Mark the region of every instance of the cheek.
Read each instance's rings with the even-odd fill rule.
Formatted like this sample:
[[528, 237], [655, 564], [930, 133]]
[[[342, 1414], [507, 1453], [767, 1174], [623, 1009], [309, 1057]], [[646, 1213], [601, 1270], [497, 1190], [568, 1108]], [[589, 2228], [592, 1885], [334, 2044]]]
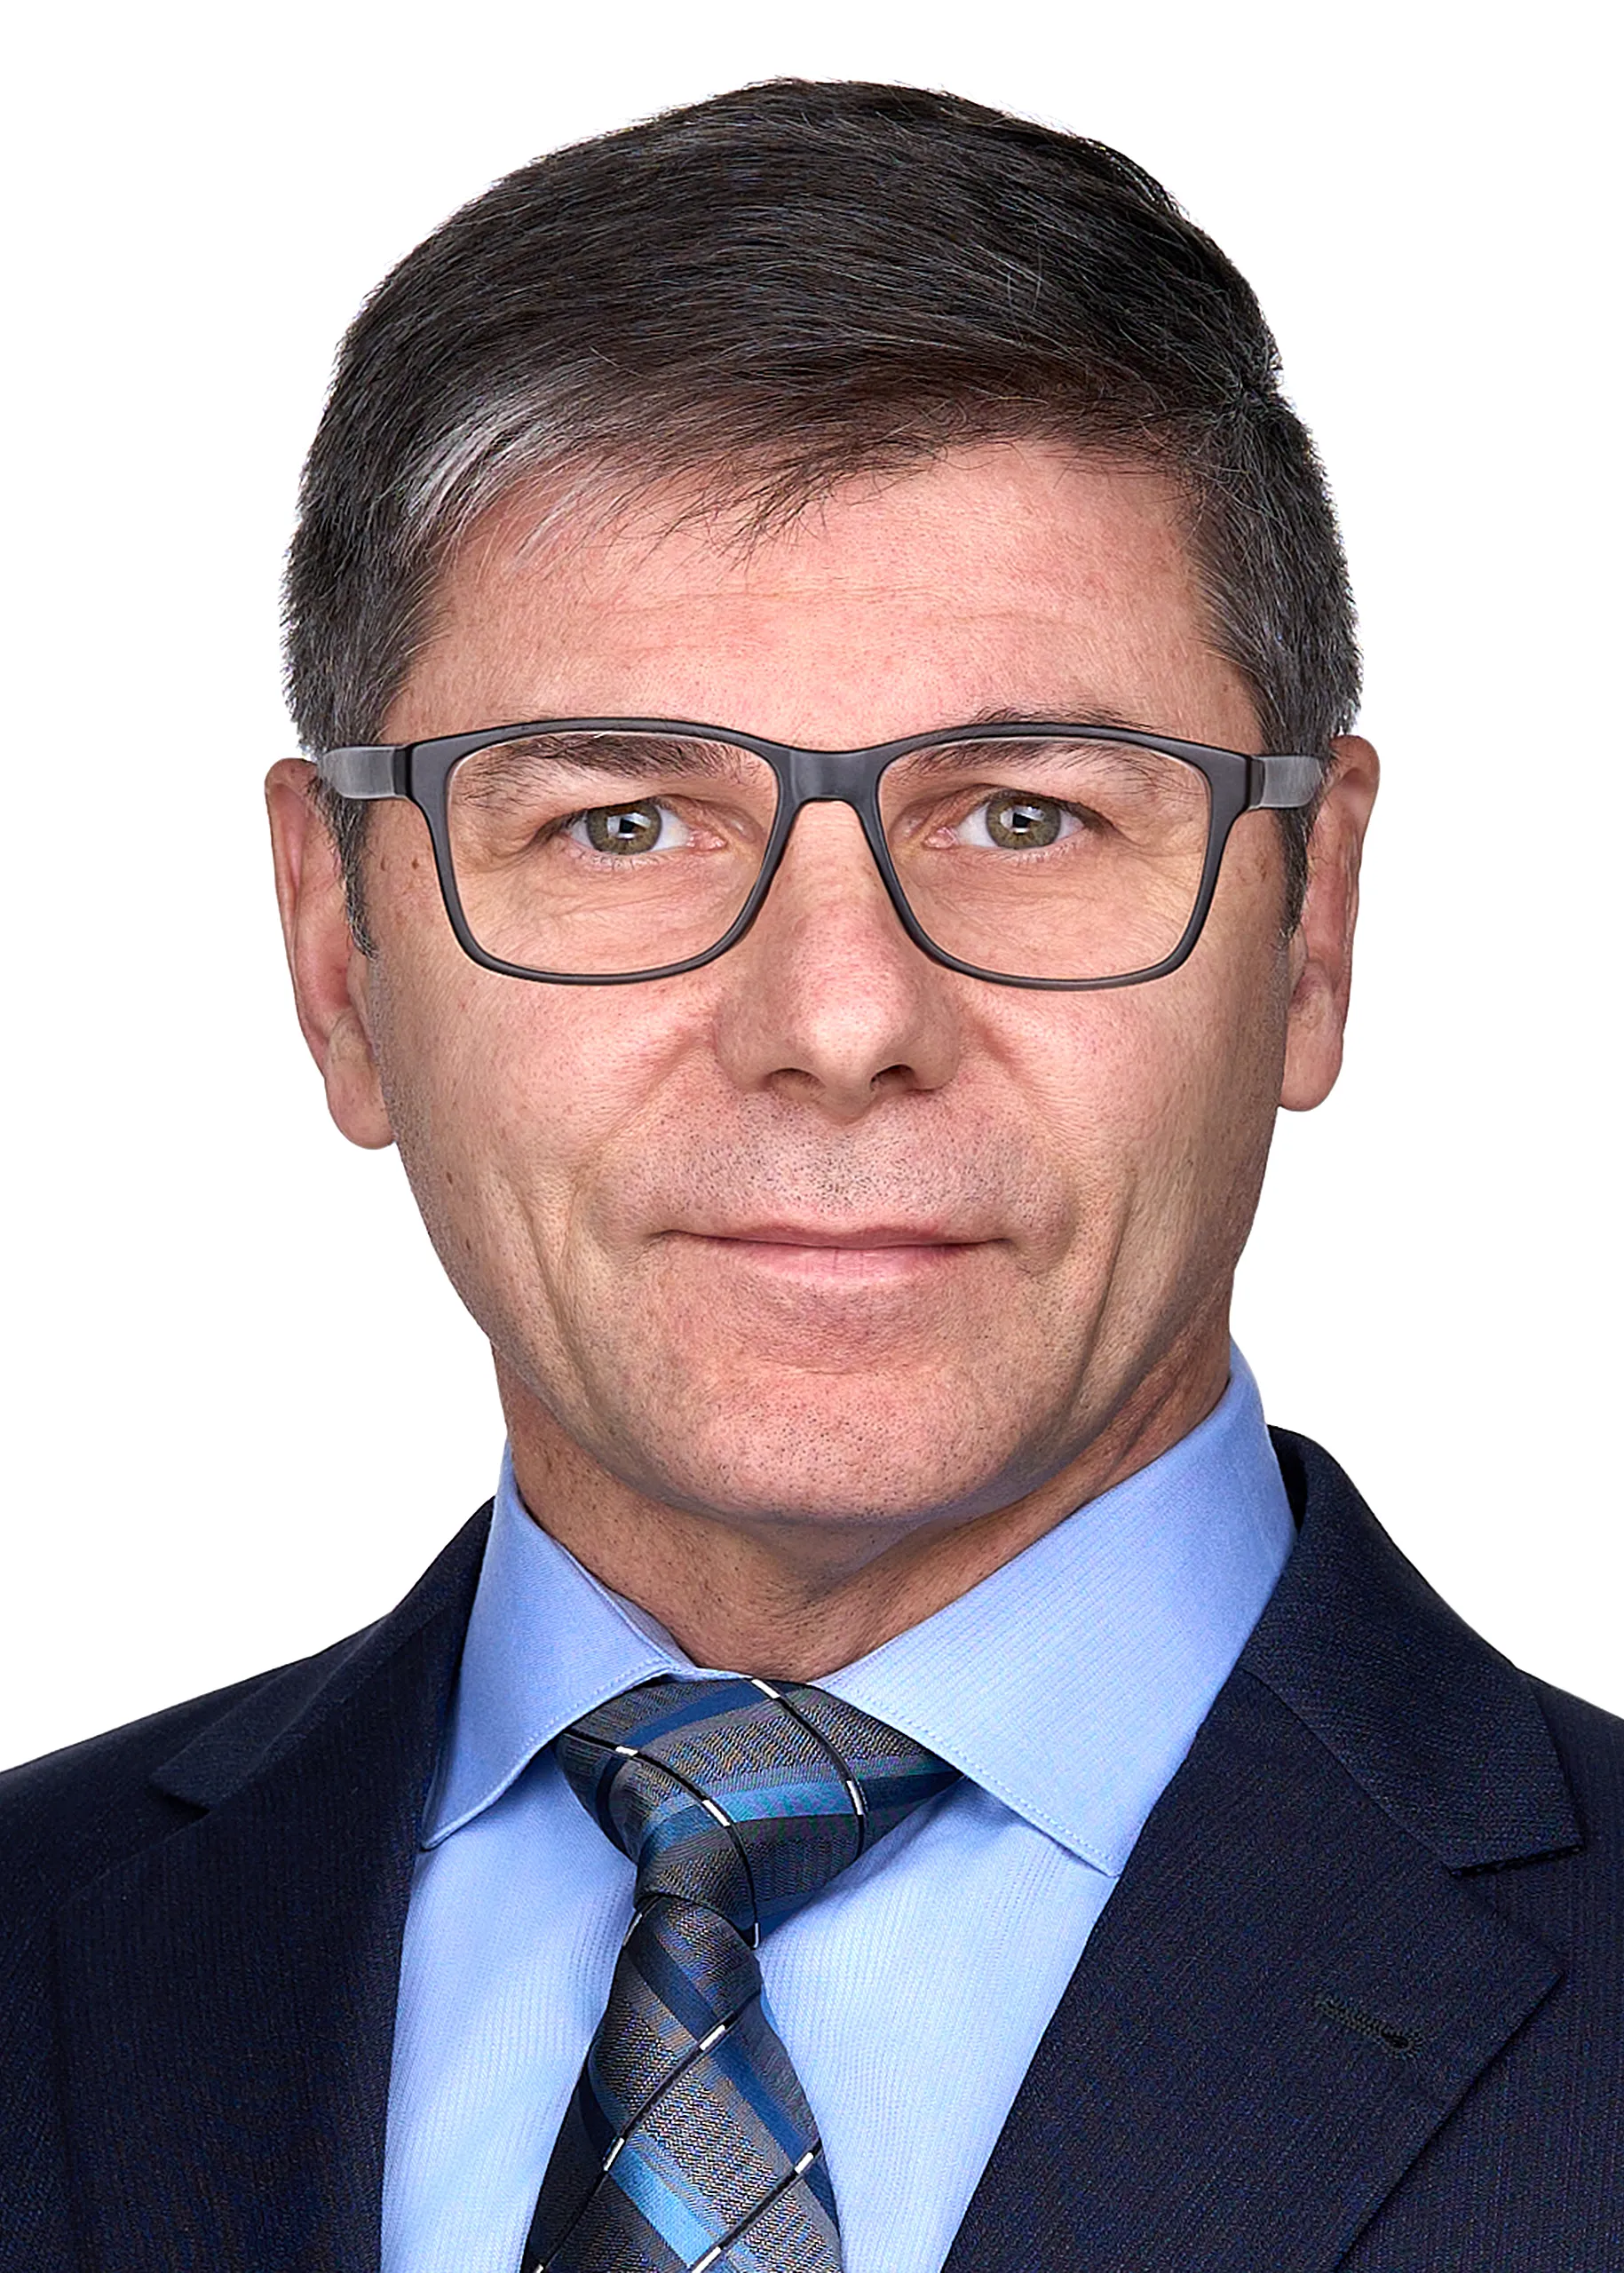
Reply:
[[[522, 1296], [519, 1280], [556, 1281], [563, 1273], [586, 1206], [665, 1089], [689, 1039], [677, 1002], [658, 1000], [656, 989], [571, 988], [535, 984], [482, 970], [460, 953], [440, 913], [435, 920], [393, 927], [377, 962], [376, 1037], [388, 1106], [407, 1173], [437, 1248], [471, 1307], [483, 1318], [494, 1296], [503, 1309]], [[471, 1271], [484, 1284], [479, 1301], [467, 1282]]]
[[1076, 1212], [1073, 1266], [1090, 1268], [1105, 1242], [1114, 1249], [1112, 1267], [1130, 1280], [1147, 1271], [1159, 1279], [1200, 1256], [1209, 1268], [1216, 1246], [1237, 1251], [1256, 1197], [1279, 1093], [1289, 973], [1270, 925], [1256, 923], [1250, 891], [1211, 924], [1189, 962], [1173, 975], [1144, 986], [1087, 995], [1042, 998], [999, 1047], [1005, 1078], [1041, 1123]]
[[1183, 1169], [1203, 1216], [1224, 1225], [1226, 1242], [1238, 1251], [1256, 1200], [1279, 1097], [1291, 983], [1289, 949], [1279, 935], [1283, 886], [1271, 819], [1256, 815], [1263, 828], [1234, 837], [1208, 922], [1191, 961], [1168, 981], [1168, 1008], [1173, 1029], [1167, 1039], [1176, 1099], [1170, 1115], [1187, 1155]]

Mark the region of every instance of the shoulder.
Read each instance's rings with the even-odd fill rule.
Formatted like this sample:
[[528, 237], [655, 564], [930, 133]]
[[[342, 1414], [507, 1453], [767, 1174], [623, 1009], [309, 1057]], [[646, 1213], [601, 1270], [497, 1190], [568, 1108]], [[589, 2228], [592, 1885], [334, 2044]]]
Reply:
[[1452, 1870], [1475, 1873], [1507, 1864], [1525, 1872], [1549, 1858], [1616, 1887], [1624, 1858], [1624, 1721], [1520, 1671], [1445, 1604], [1386, 1533], [1342, 1469], [1311, 1439], [1271, 1431], [1300, 1531], [1279, 1586], [1240, 1659], [1319, 1735], [1372, 1797]]
[[196, 1818], [201, 1810], [163, 1790], [154, 1779], [162, 1767], [218, 1724], [302, 1673], [316, 1675], [336, 1651], [324, 1651], [311, 1659], [254, 1676], [0, 1772], [0, 1932], [13, 1933], [121, 1859]]
[[301, 1743], [333, 1713], [343, 1710], [416, 1639], [432, 1630], [439, 1638], [432, 1666], [418, 1670], [438, 1697], [448, 1682], [476, 1580], [490, 1512], [489, 1502], [464, 1525], [402, 1602], [384, 1619], [318, 1652], [0, 1773], [0, 1936], [12, 1940], [106, 1870], [183, 1828]]

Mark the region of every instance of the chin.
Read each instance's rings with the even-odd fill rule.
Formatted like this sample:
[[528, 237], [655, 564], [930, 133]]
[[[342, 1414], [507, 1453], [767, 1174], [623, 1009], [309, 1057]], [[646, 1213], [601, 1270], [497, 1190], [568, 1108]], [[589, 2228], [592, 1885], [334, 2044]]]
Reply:
[[692, 1405], [682, 1431], [629, 1430], [622, 1444], [643, 1437], [647, 1467], [637, 1482], [660, 1497], [732, 1520], [904, 1525], [948, 1514], [970, 1515], [1018, 1496], [1032, 1462], [1020, 1455], [1044, 1430], [1012, 1428], [1009, 1405], [1001, 1409], [997, 1431], [954, 1377], [937, 1371], [923, 1391], [916, 1373], [893, 1377], [868, 1369], [834, 1374], [754, 1377], [705, 1399], [698, 1428]]

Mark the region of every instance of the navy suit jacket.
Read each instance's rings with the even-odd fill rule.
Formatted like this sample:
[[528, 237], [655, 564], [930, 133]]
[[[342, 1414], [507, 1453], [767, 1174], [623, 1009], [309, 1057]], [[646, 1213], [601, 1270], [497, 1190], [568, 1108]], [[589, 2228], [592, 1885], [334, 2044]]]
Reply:
[[[1308, 1441], [1276, 1434], [1301, 1537], [1274, 1597], [1139, 1841], [1037, 2053], [947, 2262], [959, 2273], [1624, 2273], [1624, 1723], [1523, 1677], [1444, 1607], [1384, 1536], [1336, 1465]], [[5, 2273], [370, 2273], [377, 2267], [385, 2110], [398, 1969], [418, 1822], [478, 1570], [485, 1517], [475, 1517], [392, 1616], [321, 1655], [34, 1763], [0, 1778], [0, 2266]]]

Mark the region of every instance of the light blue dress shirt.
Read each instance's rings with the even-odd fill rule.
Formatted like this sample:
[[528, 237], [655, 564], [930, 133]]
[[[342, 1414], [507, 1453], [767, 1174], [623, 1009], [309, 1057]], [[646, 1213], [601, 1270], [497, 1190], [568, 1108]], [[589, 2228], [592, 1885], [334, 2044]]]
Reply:
[[[846, 2273], [938, 2273], [1034, 2051], [1150, 1810], [1181, 1761], [1279, 1576], [1295, 1532], [1252, 1378], [1236, 1353], [1228, 1390], [1210, 1416], [1152, 1465], [1082, 1508], [969, 1593], [822, 1684], [958, 1765], [965, 1780], [912, 1818], [761, 1945], [765, 2001], [817, 2117], [839, 2206]], [[539, 2186], [632, 1913], [633, 1870], [570, 1792], [546, 1747], [567, 1723], [629, 1685], [697, 1669], [654, 1621], [604, 1588], [529, 1517], [505, 1462], [408, 1913], [389, 2110], [384, 2206], [384, 2273], [515, 2273]]]

